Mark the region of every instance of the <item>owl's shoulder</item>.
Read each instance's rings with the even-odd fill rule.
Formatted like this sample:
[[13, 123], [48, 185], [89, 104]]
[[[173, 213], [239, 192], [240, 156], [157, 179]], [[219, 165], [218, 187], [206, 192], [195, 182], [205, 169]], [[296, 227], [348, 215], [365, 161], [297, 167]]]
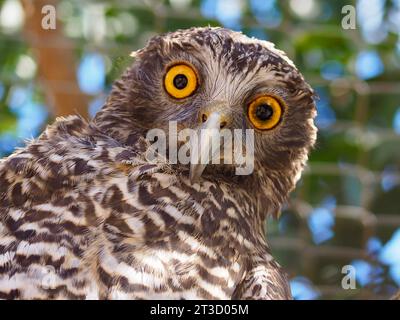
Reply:
[[[39, 138], [31, 141], [24, 147], [17, 150], [7, 158], [0, 160], [0, 177], [3, 189], [9, 187], [12, 182], [24, 182], [24, 180], [45, 182], [47, 187], [54, 190], [64, 187], [72, 186], [99, 176], [109, 174], [119, 169], [121, 163], [134, 162], [137, 155], [136, 150], [124, 146], [100, 131], [96, 127], [77, 116], [72, 116], [67, 118], [61, 118], [47, 128]], [[3, 194], [8, 190], [1, 190]]]
[[94, 188], [98, 186], [98, 191], [104, 193], [111, 187], [127, 181], [126, 176], [137, 176], [151, 169], [145, 162], [139, 159], [137, 150], [133, 148], [122, 145], [99, 130], [94, 126], [76, 115], [68, 118], [58, 119], [53, 125], [49, 126], [39, 138], [31, 141], [24, 147], [19, 149], [7, 158], [0, 160], [0, 217], [5, 215], [10, 209], [29, 210], [38, 206], [65, 207], [84, 207], [95, 200]]

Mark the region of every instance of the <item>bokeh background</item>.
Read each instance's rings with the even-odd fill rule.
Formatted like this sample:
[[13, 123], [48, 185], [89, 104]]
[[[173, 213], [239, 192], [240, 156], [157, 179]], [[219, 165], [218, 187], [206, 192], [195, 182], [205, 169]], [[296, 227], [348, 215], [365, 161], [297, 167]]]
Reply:
[[[7, 156], [25, 140], [38, 136], [45, 126], [57, 116], [78, 113], [91, 118], [102, 105], [112, 83], [131, 62], [130, 52], [143, 46], [150, 37], [158, 33], [193, 26], [222, 25], [255, 37], [272, 41], [292, 58], [319, 95], [317, 125], [319, 129], [318, 144], [311, 156], [308, 168], [279, 221], [268, 221], [268, 236], [274, 254], [290, 275], [293, 294], [296, 299], [385, 299], [391, 296], [400, 285], [400, 0], [319, 1], [313, 0], [171, 0], [167, 1], [139, 0], [99, 1], [63, 0], [0, 0], [0, 157]], [[42, 7], [47, 4], [55, 5], [58, 20], [56, 30], [41, 29]], [[344, 30], [341, 25], [343, 5], [355, 5], [357, 22], [355, 30]], [[342, 267], [351, 264], [356, 270], [356, 289], [346, 290], [342, 288]]]

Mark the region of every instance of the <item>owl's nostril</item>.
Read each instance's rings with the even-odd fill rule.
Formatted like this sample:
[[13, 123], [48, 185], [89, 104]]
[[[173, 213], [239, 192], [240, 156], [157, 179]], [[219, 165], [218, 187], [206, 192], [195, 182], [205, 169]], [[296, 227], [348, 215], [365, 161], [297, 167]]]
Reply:
[[222, 121], [220, 124], [220, 129], [224, 128], [227, 124], [227, 122], [226, 121]]
[[207, 120], [207, 115], [206, 114], [202, 114], [202, 122], [206, 122]]

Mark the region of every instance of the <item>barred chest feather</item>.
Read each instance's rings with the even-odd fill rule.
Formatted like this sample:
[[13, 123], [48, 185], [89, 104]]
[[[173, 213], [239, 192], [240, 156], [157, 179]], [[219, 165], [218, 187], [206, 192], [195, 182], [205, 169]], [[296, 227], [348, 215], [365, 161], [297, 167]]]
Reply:
[[[256, 249], [254, 241], [260, 241], [238, 228], [244, 222], [239, 218], [240, 213], [236, 200], [223, 196], [222, 189], [210, 183], [192, 188], [186, 179], [163, 173], [154, 172], [149, 176], [145, 175], [129, 191], [129, 180], [122, 183], [123, 187], [109, 189], [100, 202], [109, 211], [105, 220], [102, 234], [99, 240], [99, 251], [98, 258], [94, 265], [99, 281], [109, 298], [176, 299], [228, 299], [232, 297], [238, 284], [242, 280], [248, 261], [248, 253]], [[148, 170], [153, 170], [149, 165]]]
[[[114, 143], [83, 123], [78, 117], [58, 126], [56, 136], [50, 129], [39, 139], [0, 163], [0, 298], [114, 299], [224, 299], [236, 297], [239, 283], [244, 279], [255, 257], [271, 265], [271, 269], [279, 268], [272, 260], [263, 236], [263, 230], [254, 225], [255, 208], [251, 198], [246, 191], [227, 184], [204, 181], [200, 184], [190, 184], [186, 176], [172, 170], [168, 165], [144, 162], [131, 150]], [[75, 126], [79, 126], [81, 136], [74, 133]]]

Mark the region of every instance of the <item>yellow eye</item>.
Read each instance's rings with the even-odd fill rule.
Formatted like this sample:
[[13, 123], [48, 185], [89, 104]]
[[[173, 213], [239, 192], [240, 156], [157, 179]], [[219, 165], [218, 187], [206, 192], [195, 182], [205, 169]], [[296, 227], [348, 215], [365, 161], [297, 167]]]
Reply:
[[250, 121], [256, 129], [263, 130], [268, 130], [272, 129], [278, 125], [281, 119], [283, 111], [281, 104], [274, 96], [264, 95], [253, 100], [250, 104], [248, 108], [248, 116]]
[[193, 68], [188, 65], [184, 64], [178, 64], [171, 67], [167, 72], [165, 76], [164, 81], [165, 90], [173, 97], [179, 99], [185, 98], [191, 95], [196, 89], [198, 85], [197, 75]]

